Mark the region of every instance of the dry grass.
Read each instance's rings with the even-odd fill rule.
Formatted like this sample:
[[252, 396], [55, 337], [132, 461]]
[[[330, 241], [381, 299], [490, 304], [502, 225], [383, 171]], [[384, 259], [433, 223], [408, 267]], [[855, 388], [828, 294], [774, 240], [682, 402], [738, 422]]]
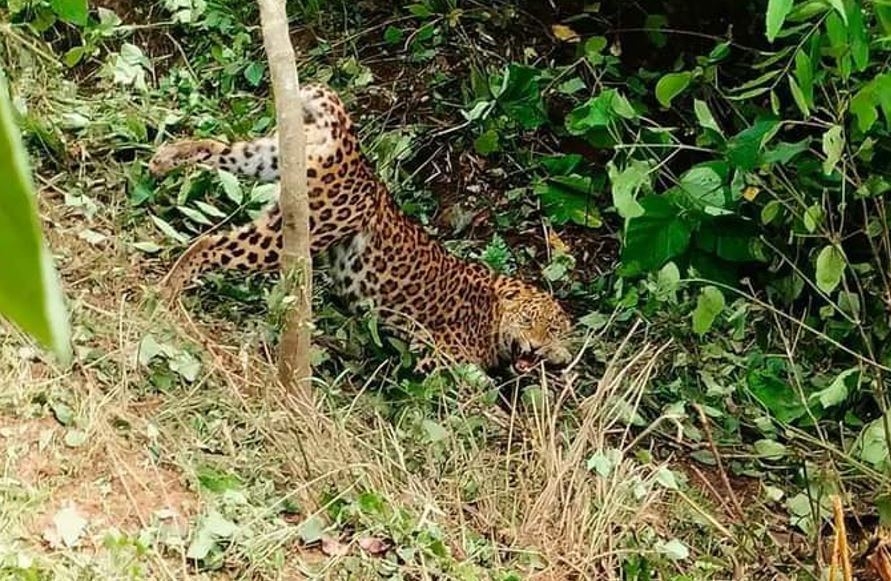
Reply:
[[[376, 389], [391, 380], [385, 372], [367, 377], [342, 376], [337, 387], [319, 385], [315, 402], [299, 401], [276, 384], [274, 367], [248, 334], [221, 323], [195, 322], [182, 310], [156, 306], [153, 282], [157, 277], [119, 246], [115, 231], [97, 248], [76, 236], [82, 225], [45, 203], [52, 247], [58, 252], [75, 325], [78, 362], [66, 372], [42, 361], [20, 334], [8, 329], [0, 340], [0, 435], [6, 452], [0, 499], [0, 564], [32, 566], [63, 579], [96, 570], [114, 579], [136, 570], [136, 578], [294, 578], [375, 570], [385, 561], [355, 549], [333, 557], [301, 547], [301, 525], [317, 514], [328, 524], [328, 507], [370, 491], [388, 507], [374, 518], [358, 517], [349, 527], [328, 532], [346, 543], [364, 534], [390, 538], [398, 548], [417, 549], [416, 559], [403, 559], [403, 573], [418, 578], [456, 574], [480, 566], [522, 570], [541, 579], [612, 578], [635, 533], [658, 525], [661, 487], [654, 482], [655, 469], [636, 461], [630, 451], [631, 435], [622, 419], [638, 403], [660, 353], [650, 345], [619, 350], [589, 395], [582, 397], [576, 387], [585, 381], [575, 371], [564, 377], [540, 377], [541, 387], [555, 395], [537, 406], [514, 405], [506, 414], [469, 389], [459, 405], [433, 419], [446, 430], [435, 442], [413, 434], [374, 404]], [[157, 391], [147, 381], [148, 369], [138, 361], [139, 344], [148, 333], [180, 346], [198, 345], [202, 369], [193, 383]], [[240, 525], [221, 557], [226, 573], [199, 572], [186, 557], [186, 549], [210, 510], [219, 510]], [[89, 523], [75, 547], [51, 548], [43, 537], [59, 510], [72, 504]], [[241, 496], [211, 493], [199, 483], [203, 466], [238, 476]], [[594, 475], [586, 461], [597, 454], [616, 459], [606, 476]], [[448, 558], [435, 563], [424, 546], [441, 538]], [[482, 422], [477, 439], [461, 432], [471, 422]], [[282, 518], [282, 506], [299, 506], [297, 517]], [[108, 543], [111, 532], [129, 542]], [[289, 567], [283, 570], [276, 564], [283, 556]]]

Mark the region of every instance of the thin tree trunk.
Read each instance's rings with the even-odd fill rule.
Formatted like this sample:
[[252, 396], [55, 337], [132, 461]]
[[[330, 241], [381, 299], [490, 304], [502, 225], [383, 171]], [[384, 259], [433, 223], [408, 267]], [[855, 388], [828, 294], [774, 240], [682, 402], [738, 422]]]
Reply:
[[279, 377], [283, 385], [295, 388], [307, 395], [311, 394], [310, 384], [311, 372], [310, 364], [312, 275], [306, 169], [306, 154], [304, 125], [294, 49], [290, 40], [284, 0], [258, 0], [265, 49], [268, 58], [277, 118], [281, 183], [280, 204], [282, 215], [283, 250], [281, 259], [282, 269], [282, 280], [288, 295], [295, 298], [288, 311], [279, 349]]

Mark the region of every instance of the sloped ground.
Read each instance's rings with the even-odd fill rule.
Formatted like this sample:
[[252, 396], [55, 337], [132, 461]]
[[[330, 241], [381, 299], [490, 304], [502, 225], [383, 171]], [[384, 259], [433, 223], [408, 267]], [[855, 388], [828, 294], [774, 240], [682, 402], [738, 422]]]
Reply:
[[[724, 468], [693, 463], [669, 409], [651, 424], [632, 423], [655, 374], [670, 369], [676, 348], [631, 321], [610, 321], [593, 334], [569, 375], [486, 380], [473, 373], [416, 378], [399, 367], [397, 348], [375, 347], [373, 324], [341, 313], [324, 293], [324, 271], [319, 274], [316, 400], [304, 403], [275, 385], [274, 354], [277, 309], [274, 281], [213, 276], [181, 305], [159, 304], [157, 283], [181, 244], [155, 218], [188, 237], [209, 227], [177, 215], [178, 201], [197, 192], [240, 220], [250, 216], [251, 204], [228, 204], [214, 179], [196, 171], [155, 184], [143, 172], [154, 145], [175, 135], [246, 135], [266, 132], [271, 113], [264, 88], [245, 85], [251, 63], [262, 62], [259, 44], [240, 24], [222, 25], [208, 33], [172, 23], [164, 7], [103, 2], [132, 28], [108, 39], [95, 57], [68, 72], [34, 50], [63, 52], [72, 39], [47, 35], [51, 49], [22, 29], [7, 38], [5, 57], [16, 96], [27, 111], [25, 129], [36, 170], [45, 229], [61, 270], [75, 328], [76, 365], [59, 370], [12, 329], [0, 334], [0, 436], [5, 452], [0, 491], [0, 572], [13, 578], [278, 579], [322, 578], [577, 579], [771, 579], [806, 571], [814, 548], [787, 527], [756, 480], [733, 476], [724, 486]], [[548, 33], [550, 23], [527, 14], [489, 39], [475, 22], [423, 60], [405, 37], [392, 44], [380, 38], [406, 19], [385, 5], [365, 3], [332, 26], [303, 2], [293, 34], [305, 57], [301, 69], [307, 76], [339, 83], [363, 123], [363, 135], [404, 207], [465, 256], [487, 255], [498, 218], [522, 274], [538, 278], [553, 245], [568, 244], [577, 260], [576, 286], [611, 272], [617, 245], [609, 223], [599, 230], [570, 226], [549, 237], [534, 203], [504, 202], [506, 191], [529, 184], [520, 162], [496, 163], [474, 153], [460, 129], [462, 101], [442, 78], [470, 76], [469, 52], [496, 61], [555, 58], [561, 48]], [[149, 88], [112, 82], [99, 73], [112, 61], [122, 74], [141, 71]], [[122, 41], [140, 47], [148, 63], [119, 63]], [[205, 36], [214, 36], [237, 54], [208, 57]], [[417, 135], [408, 157], [399, 148], [408, 134]], [[556, 141], [530, 144], [535, 151], [553, 151]], [[240, 7], [218, 11], [237, 23]]]
[[[598, 391], [582, 401], [578, 429], [562, 433], [559, 409], [530, 409], [507, 415], [467, 388], [451, 414], [396, 424], [376, 409], [374, 391], [391, 380], [384, 373], [369, 377], [346, 375], [320, 388], [315, 408], [293, 400], [273, 384], [274, 371], [262, 355], [244, 350], [239, 332], [192, 321], [184, 312], [170, 313], [155, 303], [154, 274], [143, 272], [138, 262], [123, 260], [115, 235], [94, 244], [82, 240], [80, 219], [47, 219], [50, 243], [57, 252], [73, 315], [79, 360], [70, 371], [61, 371], [48, 364], [15, 333], [4, 334], [0, 434], [5, 452], [0, 560], [7, 572], [38, 574], [60, 579], [91, 575], [107, 578], [300, 578], [313, 575], [369, 578], [376, 573], [399, 570], [410, 579], [440, 574], [473, 579], [488, 571], [540, 572], [545, 579], [605, 570], [632, 532], [670, 530], [660, 507], [659, 473], [627, 457], [616, 462], [608, 478], [590, 479], [584, 460], [593, 454], [612, 455], [608, 432], [628, 443], [608, 402], [616, 395], [639, 396], [657, 356], [650, 347], [627, 355], [608, 368]], [[174, 366], [189, 382], [160, 389], [150, 384], [158, 362], [146, 364], [146, 350], [162, 351], [167, 344]], [[564, 397], [576, 398], [571, 382], [557, 380]], [[45, 216], [54, 216], [51, 202], [45, 205]], [[189, 557], [201, 556], [199, 568]]]

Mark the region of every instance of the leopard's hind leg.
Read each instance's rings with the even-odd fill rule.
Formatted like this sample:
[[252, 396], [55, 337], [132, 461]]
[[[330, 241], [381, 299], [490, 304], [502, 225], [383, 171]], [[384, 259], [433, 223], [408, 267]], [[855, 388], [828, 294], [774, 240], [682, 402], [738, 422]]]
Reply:
[[221, 234], [202, 236], [183, 253], [162, 281], [162, 293], [168, 298], [175, 298], [194, 278], [207, 271], [218, 269], [235, 269], [247, 272], [255, 272], [278, 269], [282, 245], [281, 226], [281, 213], [276, 203], [259, 218], [253, 222]]

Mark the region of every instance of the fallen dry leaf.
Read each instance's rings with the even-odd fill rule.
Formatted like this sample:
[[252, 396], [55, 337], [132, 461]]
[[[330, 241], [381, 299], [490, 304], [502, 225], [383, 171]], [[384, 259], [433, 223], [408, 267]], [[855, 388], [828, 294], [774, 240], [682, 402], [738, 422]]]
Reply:
[[568, 26], [560, 24], [556, 24], [552, 26], [552, 32], [559, 41], [574, 43], [580, 41], [580, 37], [578, 33]]
[[84, 531], [88, 523], [87, 519], [77, 510], [76, 506], [72, 503], [58, 511], [53, 517], [52, 522], [43, 532], [43, 536], [51, 548], [59, 549], [64, 548], [71, 548], [76, 546]]
[[372, 537], [360, 537], [357, 541], [358, 545], [365, 551], [373, 555], [378, 555], [386, 552], [392, 546], [389, 540]]
[[743, 194], [744, 199], [750, 202], [754, 201], [760, 192], [759, 188], [753, 186], [749, 186], [744, 189]]
[[867, 561], [875, 575], [882, 581], [891, 581], [891, 551], [888, 540], [879, 535], [868, 552], [866, 557]]
[[549, 244], [556, 254], [570, 254], [570, 248], [552, 228], [548, 230], [547, 238]]
[[321, 540], [321, 549], [324, 554], [331, 557], [343, 556], [349, 553], [349, 545], [342, 543], [338, 540], [332, 537], [324, 536]]

